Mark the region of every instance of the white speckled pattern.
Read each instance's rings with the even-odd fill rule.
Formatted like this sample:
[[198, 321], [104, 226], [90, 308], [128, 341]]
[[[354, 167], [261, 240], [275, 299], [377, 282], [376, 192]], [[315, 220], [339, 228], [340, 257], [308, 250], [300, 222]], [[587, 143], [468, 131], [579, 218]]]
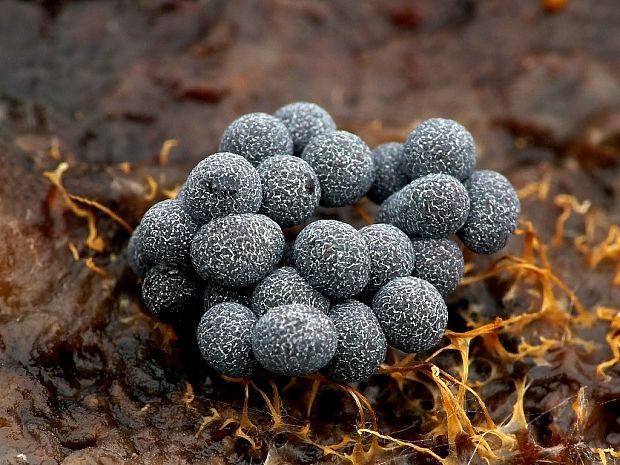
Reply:
[[200, 307], [200, 296], [202, 292], [203, 284], [192, 270], [183, 270], [166, 263], [162, 263], [155, 266], [148, 271], [142, 284], [142, 298], [145, 305], [154, 315], [164, 321], [172, 323], [199, 312], [195, 311]]
[[[126, 261], [141, 278], [144, 305], [157, 317], [180, 328], [195, 327], [200, 311], [204, 312], [196, 334], [201, 352], [208, 364], [219, 373], [234, 377], [250, 376], [258, 364], [275, 375], [298, 376], [320, 371], [337, 383], [361, 382], [371, 376], [384, 360], [388, 344], [404, 352], [421, 352], [439, 344], [447, 328], [448, 310], [443, 298], [458, 287], [464, 270], [463, 253], [453, 239], [455, 234], [475, 253], [493, 253], [504, 247], [517, 225], [521, 208], [515, 190], [507, 179], [494, 171], [475, 171], [476, 149], [471, 133], [456, 121], [440, 118], [428, 119], [412, 130], [404, 144], [389, 141], [372, 150], [355, 134], [338, 130], [330, 114], [314, 103], [296, 102], [279, 108], [273, 116], [265, 113], [246, 114], [233, 121], [222, 134], [219, 153], [207, 157], [194, 167], [174, 200], [162, 201], [149, 209], [129, 240]], [[354, 222], [352, 213], [331, 209], [353, 205], [365, 196], [379, 206], [374, 223], [357, 230], [351, 224], [327, 218], [345, 218]]]
[[411, 181], [411, 177], [409, 173], [407, 162], [404, 155], [403, 144], [394, 142], [379, 145], [371, 153], [375, 168], [375, 179], [367, 195], [370, 200], [378, 204], [380, 204], [393, 193], [399, 190]]
[[402, 231], [404, 228], [399, 214], [400, 202], [399, 195], [400, 191], [397, 191], [389, 196], [380, 206], [375, 217], [375, 223], [383, 223], [393, 225]]
[[295, 102], [282, 107], [275, 112], [274, 116], [281, 120], [288, 129], [293, 140], [294, 148], [294, 153], [297, 157], [302, 153], [309, 141], [315, 136], [335, 131], [337, 126], [328, 112], [318, 105], [307, 102]]
[[309, 306], [300, 304], [289, 304], [270, 309], [265, 315], [261, 316], [256, 324], [252, 338], [252, 349], [255, 357], [261, 366], [274, 373], [289, 376], [298, 376], [308, 374], [320, 370], [330, 361], [336, 350], [338, 337], [332, 321], [319, 310]]
[[204, 159], [193, 168], [179, 193], [180, 198], [186, 210], [198, 223], [203, 224], [213, 219], [223, 217], [230, 214], [249, 213], [256, 213], [260, 209], [262, 198], [262, 192], [260, 178], [255, 168], [241, 156], [230, 153], [216, 153]]
[[409, 170], [409, 174], [413, 179], [429, 174], [447, 174], [463, 180], [470, 176], [475, 167], [476, 159], [476, 149], [473, 137], [469, 131], [456, 121], [440, 118], [433, 118], [423, 122], [410, 133], [404, 145], [404, 152]]
[[146, 260], [139, 237], [140, 233], [140, 224], [134, 230], [128, 242], [126, 253], [129, 266], [137, 276], [144, 278], [146, 274], [152, 265]]
[[318, 291], [313, 288], [293, 267], [283, 267], [275, 270], [265, 277], [255, 288], [252, 298], [252, 309], [256, 314], [261, 315], [265, 313], [270, 309], [282, 305], [295, 303], [308, 305], [318, 309], [325, 313], [327, 312], [330, 306], [330, 301]]
[[250, 375], [254, 369], [255, 361], [252, 353], [251, 336], [257, 320], [256, 315], [248, 308], [240, 304], [227, 302], [218, 304], [210, 308], [202, 317], [197, 330], [198, 344], [202, 355], [208, 365], [221, 374], [232, 377], [241, 377]]
[[471, 204], [469, 216], [463, 228], [458, 232], [458, 236], [469, 249], [478, 254], [489, 254], [497, 252], [504, 247], [516, 228], [520, 214], [520, 203], [512, 184], [502, 175], [494, 171], [485, 170], [475, 172], [465, 183], [471, 200]]
[[370, 276], [370, 258], [365, 240], [353, 227], [343, 222], [332, 220], [319, 220], [305, 227], [298, 236], [294, 244], [293, 249], [295, 264], [300, 274], [315, 288], [328, 297], [339, 299], [350, 297], [362, 291], [367, 284]]
[[371, 308], [357, 300], [348, 300], [332, 307], [328, 314], [338, 334], [338, 345], [334, 356], [322, 372], [332, 380], [338, 382], [347, 383], [366, 380], [373, 374], [385, 359], [387, 347], [386, 339], [380, 326]]
[[415, 256], [412, 244], [408, 236], [394, 226], [387, 224], [373, 224], [360, 229], [359, 233], [365, 240], [367, 244], [370, 258], [370, 277], [366, 289], [372, 293], [392, 279], [398, 277], [410, 275], [414, 265]]
[[469, 213], [470, 202], [466, 189], [457, 179], [449, 175], [437, 174], [432, 174], [424, 176], [413, 181], [402, 189], [397, 196], [397, 225], [402, 226], [402, 230], [408, 234], [428, 238], [437, 238], [446, 237], [454, 233], [463, 226]]
[[322, 191], [321, 206], [334, 207], [351, 205], [363, 197], [369, 190], [374, 180], [374, 164], [368, 147], [365, 142], [356, 135], [343, 131], [337, 131], [312, 138], [306, 147], [301, 156], [314, 170], [320, 182]]
[[441, 295], [429, 282], [413, 277], [401, 277], [393, 280], [380, 289], [373, 299], [372, 308], [390, 345], [404, 352], [411, 353], [429, 349], [436, 345], [442, 338], [446, 329], [448, 317], [447, 307]]
[[273, 156], [262, 162], [257, 168], [261, 182], [263, 194], [263, 200], [260, 212], [274, 220], [283, 228], [287, 228], [305, 223], [313, 214], [321, 197], [321, 190], [319, 181], [313, 169], [303, 160], [297, 157], [289, 156]]
[[225, 130], [220, 141], [219, 150], [223, 152], [230, 152], [242, 156], [255, 166], [268, 157], [279, 155], [293, 155], [293, 141], [287, 128], [281, 120], [265, 113], [251, 113], [242, 116], [233, 121]]
[[455, 290], [458, 286], [462, 277], [464, 268], [464, 260], [462, 252], [457, 243], [447, 238], [441, 239], [431, 239], [413, 238], [412, 243], [415, 253], [415, 265], [412, 272], [413, 276], [423, 279], [429, 282], [439, 291], [442, 296], [446, 296]]
[[141, 221], [138, 234], [135, 239], [137, 248], [142, 252], [142, 261], [153, 265], [163, 262], [176, 263], [185, 265], [189, 264], [191, 241], [199, 226], [184, 210], [180, 201], [176, 200], [164, 200], [152, 206], [145, 214]]
[[203, 296], [203, 307], [204, 311], [219, 303], [228, 302], [238, 303], [251, 308], [252, 294], [255, 286], [233, 288], [225, 286], [212, 281], [206, 284]]
[[284, 236], [278, 225], [272, 220], [263, 215], [257, 214], [239, 214], [216, 219], [203, 226], [194, 237], [191, 248], [191, 254], [192, 262], [198, 274], [206, 280], [213, 280], [226, 286], [235, 287], [243, 287], [258, 282], [272, 270], [280, 260], [284, 245]]

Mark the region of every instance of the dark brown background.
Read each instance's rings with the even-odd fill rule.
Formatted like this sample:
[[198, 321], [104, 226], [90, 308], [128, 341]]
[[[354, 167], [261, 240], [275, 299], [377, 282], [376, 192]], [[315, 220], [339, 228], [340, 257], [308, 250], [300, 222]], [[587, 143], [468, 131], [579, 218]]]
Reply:
[[[221, 131], [233, 118], [250, 111], [270, 112], [290, 101], [310, 99], [328, 108], [341, 128], [358, 132], [372, 146], [387, 140], [402, 140], [417, 121], [438, 115], [459, 120], [473, 132], [480, 150], [479, 167], [504, 171], [519, 189], [547, 174], [552, 183], [548, 202], [524, 201], [524, 217], [532, 219], [546, 241], [552, 236], [560, 209], [553, 204], [553, 195], [566, 192], [591, 201], [597, 216], [596, 240], [600, 242], [610, 224], [619, 222], [620, 70], [620, 8], [616, 0], [570, 0], [565, 8], [550, 14], [535, 0], [307, 1], [50, 1], [34, 2], [4, 0], [0, 9], [0, 464], [184, 464], [258, 461], [276, 453], [267, 434], [262, 450], [253, 452], [229, 438], [234, 429], [208, 430], [194, 437], [201, 419], [213, 406], [224, 416], [238, 416], [244, 392], [209, 375], [188, 340], [166, 343], [166, 333], [139, 309], [139, 285], [126, 268], [122, 252], [129, 235], [103, 214], [95, 214], [107, 250], [98, 254], [84, 246], [85, 222], [68, 211], [62, 198], [42, 174], [64, 160], [70, 165], [64, 179], [68, 191], [106, 204], [134, 226], [153, 199], [146, 200], [148, 174], [164, 189], [174, 188], [198, 160], [216, 150]], [[532, 418], [563, 400], [557, 392], [573, 395], [580, 385], [592, 382], [595, 421], [583, 440], [591, 447], [620, 447], [620, 426], [613, 411], [620, 407], [619, 383], [594, 382], [594, 363], [610, 358], [602, 326], [589, 335], [600, 346], [595, 355], [560, 369], [559, 387], [540, 374], [528, 411]], [[589, 307], [620, 303], [620, 294], [612, 284], [614, 264], [608, 260], [592, 272], [577, 251], [560, 248], [551, 251], [558, 270]], [[355, 423], [355, 411], [327, 392], [314, 417], [315, 424]], [[553, 416], [543, 424], [533, 422], [535, 440], [547, 447], [567, 443], [570, 426]], [[295, 444], [278, 452], [292, 463], [321, 461], [322, 453]], [[157, 162], [162, 142], [173, 137], [179, 141], [165, 167]], [[510, 385], [495, 407], [499, 419], [515, 401]], [[473, 295], [464, 290], [455, 299], [500, 301], [492, 292]], [[583, 224], [572, 217], [567, 226], [568, 240], [582, 233]], [[198, 398], [188, 407], [181, 400], [190, 381]], [[103, 277], [84, 266], [90, 256], [108, 275]], [[265, 424], [264, 405], [256, 404], [255, 422]], [[134, 167], [127, 175], [117, 165], [126, 160]], [[77, 245], [80, 261], [73, 260], [68, 243]], [[509, 250], [518, 254], [520, 242], [515, 239]], [[406, 462], [411, 456], [397, 454], [391, 458]], [[343, 418], [331, 418], [329, 411], [342, 411]], [[415, 416], [395, 423], [415, 424]], [[291, 416], [296, 412], [291, 396]]]

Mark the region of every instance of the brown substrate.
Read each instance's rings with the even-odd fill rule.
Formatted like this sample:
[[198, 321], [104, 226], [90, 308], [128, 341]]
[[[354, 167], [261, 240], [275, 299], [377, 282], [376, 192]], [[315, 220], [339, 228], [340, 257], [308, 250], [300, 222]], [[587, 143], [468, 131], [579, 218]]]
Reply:
[[[615, 463], [620, 449], [620, 229], [619, 182], [620, 112], [619, 12], [613, 0], [592, 3], [572, 1], [552, 15], [536, 2], [400, 2], [278, 2], [267, 2], [21, 2], [0, 2], [0, 278], [0, 464], [139, 464], [376, 462], [411, 463]], [[146, 314], [139, 301], [139, 284], [128, 268], [123, 254], [130, 230], [150, 204], [171, 194], [195, 162], [216, 148], [221, 129], [242, 111], [271, 111], [288, 100], [313, 99], [333, 112], [339, 125], [359, 133], [371, 144], [403, 137], [416, 120], [438, 115], [457, 118], [471, 129], [480, 146], [480, 167], [502, 170], [520, 190], [524, 222], [504, 254], [491, 257], [469, 256], [464, 284], [450, 299], [450, 331], [439, 350], [411, 357], [392, 352], [378, 375], [354, 388], [335, 385], [321, 378], [271, 379], [259, 373], [251, 382], [222, 379], [204, 366], [189, 333], [175, 333]], [[363, 202], [355, 208], [332, 213], [360, 226], [373, 206]]]

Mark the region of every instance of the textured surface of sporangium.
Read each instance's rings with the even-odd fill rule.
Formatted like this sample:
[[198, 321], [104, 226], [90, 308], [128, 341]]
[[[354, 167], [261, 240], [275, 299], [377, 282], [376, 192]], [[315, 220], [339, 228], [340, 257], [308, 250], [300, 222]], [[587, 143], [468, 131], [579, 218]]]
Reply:
[[308, 305], [326, 313], [330, 306], [330, 301], [318, 291], [311, 286], [293, 267], [283, 267], [275, 270], [265, 277], [255, 288], [252, 298], [252, 309], [256, 314], [261, 315], [265, 313], [271, 308], [277, 307], [282, 305], [295, 303]]
[[417, 352], [431, 348], [441, 340], [446, 330], [448, 315], [447, 307], [442, 297], [436, 289], [428, 282], [415, 277], [401, 277], [391, 281], [379, 290], [373, 299], [372, 308], [381, 326], [389, 344], [397, 349], [409, 353]]
[[423, 122], [410, 133], [404, 145], [404, 152], [409, 170], [409, 174], [413, 179], [429, 174], [448, 174], [462, 181], [470, 176], [474, 169], [476, 160], [476, 149], [473, 137], [467, 129], [457, 122], [449, 119], [433, 118]]
[[213, 280], [226, 286], [235, 287], [243, 287], [258, 282], [272, 270], [280, 260], [284, 245], [284, 237], [280, 228], [274, 221], [261, 214], [239, 214], [216, 219], [203, 226], [196, 234], [192, 243], [191, 252], [192, 263], [201, 277], [208, 281]]
[[458, 286], [462, 277], [464, 268], [464, 260], [462, 252], [457, 243], [447, 238], [441, 239], [432, 239], [412, 238], [412, 245], [415, 252], [415, 264], [412, 273], [413, 276], [423, 279], [429, 282], [439, 291], [442, 296], [446, 296], [455, 290]]
[[332, 321], [338, 335], [338, 343], [335, 355], [321, 372], [334, 381], [346, 383], [367, 380], [385, 359], [387, 347], [386, 339], [380, 326], [371, 308], [357, 300], [348, 300], [332, 307], [327, 314]]
[[378, 209], [375, 218], [375, 223], [381, 223], [394, 225], [396, 227], [401, 230], [405, 229], [402, 223], [399, 211], [401, 204], [399, 197], [401, 191], [397, 191], [384, 200]]
[[250, 113], [237, 118], [225, 129], [220, 142], [219, 150], [223, 152], [231, 152], [242, 156], [255, 166], [268, 157], [279, 155], [293, 155], [293, 141], [287, 128], [281, 120], [265, 113]]
[[184, 184], [179, 192], [179, 196], [185, 208], [195, 221], [203, 224], [213, 219], [225, 216], [229, 214], [248, 213], [255, 213], [259, 210], [262, 199], [262, 192], [260, 178], [255, 168], [241, 156], [230, 153], [216, 153], [204, 159], [193, 168]]
[[270, 309], [267, 313], [260, 317], [256, 324], [252, 338], [252, 349], [255, 357], [261, 366], [273, 373], [288, 376], [298, 376], [308, 374], [319, 370], [325, 366], [333, 356], [336, 350], [338, 337], [332, 321], [319, 310], [306, 305], [296, 304], [291, 304]]
[[408, 234], [428, 238], [437, 238], [446, 237], [454, 233], [463, 226], [468, 216], [470, 204], [468, 193], [464, 186], [454, 177], [442, 174], [432, 174], [424, 176], [413, 181], [402, 189], [396, 196], [396, 225], [401, 226], [403, 231]]
[[375, 168], [375, 179], [371, 187], [366, 196], [375, 203], [380, 204], [392, 194], [399, 190], [411, 181], [406, 160], [404, 155], [403, 144], [393, 142], [380, 145], [371, 152]]
[[212, 281], [206, 284], [203, 296], [203, 307], [205, 311], [217, 304], [225, 302], [229, 302], [238, 303], [247, 307], [250, 308], [252, 304], [252, 294], [254, 290], [254, 286], [234, 288], [228, 287]]
[[302, 224], [312, 216], [319, 203], [321, 195], [320, 183], [313, 169], [303, 160], [297, 157], [289, 156], [275, 156], [265, 159], [257, 168], [261, 182], [263, 194], [263, 199], [260, 212], [277, 222], [281, 227], [286, 228]]
[[301, 156], [314, 170], [320, 182], [322, 194], [321, 201], [321, 206], [332, 207], [345, 206], [353, 204], [364, 196], [370, 188], [374, 180], [374, 164], [368, 147], [364, 141], [357, 136], [345, 131], [336, 131], [314, 137], [307, 145]]
[[160, 263], [148, 271], [142, 284], [142, 298], [145, 305], [153, 315], [169, 323], [190, 318], [200, 311], [200, 297], [204, 285], [192, 270], [182, 270], [170, 264]]
[[305, 227], [298, 236], [293, 247], [295, 265], [300, 274], [315, 288], [328, 297], [339, 299], [350, 297], [360, 292], [367, 285], [370, 275], [370, 258], [365, 240], [351, 225], [334, 220], [319, 220]]
[[374, 292], [393, 278], [410, 275], [414, 265], [414, 250], [411, 241], [408, 236], [391, 224], [373, 224], [360, 229], [359, 234], [366, 240], [370, 259], [370, 277], [365, 290]]
[[294, 153], [297, 157], [301, 154], [308, 143], [315, 136], [335, 131], [337, 126], [328, 112], [320, 106], [313, 103], [305, 102], [295, 102], [282, 107], [275, 112], [274, 116], [281, 120], [288, 129], [293, 140], [294, 148]]
[[458, 236], [469, 249], [478, 254], [489, 254], [494, 253], [504, 248], [507, 242], [516, 228], [520, 214], [520, 203], [513, 186], [503, 175], [494, 171], [487, 170], [475, 171], [465, 184], [470, 197], [471, 204], [469, 216], [463, 228], [458, 232]]
[[163, 262], [174, 263], [182, 265], [190, 265], [190, 250], [192, 239], [200, 226], [184, 210], [180, 200], [164, 200], [154, 205], [146, 212], [141, 221], [138, 234], [135, 238], [137, 248], [141, 251], [144, 262], [153, 265]]
[[152, 265], [146, 259], [142, 250], [142, 244], [139, 239], [140, 231], [140, 226], [138, 225], [134, 230], [128, 242], [127, 250], [126, 251], [128, 263], [130, 267], [136, 275], [144, 279], [144, 277]]
[[251, 336], [258, 317], [248, 308], [240, 304], [227, 302], [215, 305], [205, 312], [201, 319], [197, 331], [198, 344], [202, 355], [208, 365], [221, 374], [232, 377], [243, 377], [251, 374], [255, 365], [255, 361], [252, 353]]

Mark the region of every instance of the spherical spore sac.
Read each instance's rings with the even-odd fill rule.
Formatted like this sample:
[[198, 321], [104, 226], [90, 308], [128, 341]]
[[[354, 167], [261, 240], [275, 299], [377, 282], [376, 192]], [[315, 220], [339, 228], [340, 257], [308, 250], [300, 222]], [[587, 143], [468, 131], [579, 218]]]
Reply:
[[196, 233], [191, 246], [191, 254], [192, 262], [198, 274], [206, 280], [211, 280], [230, 287], [243, 287], [258, 282], [272, 270], [280, 260], [284, 245], [284, 237], [280, 228], [274, 221], [261, 214], [239, 214], [215, 219], [205, 225]]
[[295, 265], [301, 276], [305, 278], [311, 286], [318, 290], [328, 297], [339, 299], [348, 298], [362, 291], [367, 284], [370, 276], [370, 258], [367, 245], [363, 237], [350, 225], [334, 220], [319, 220], [305, 227], [298, 236], [293, 247]]
[[252, 298], [252, 309], [257, 315], [262, 315], [272, 308], [287, 304], [304, 304], [316, 308], [324, 313], [328, 311], [330, 304], [329, 300], [318, 291], [313, 288], [305, 279], [301, 277], [295, 269], [291, 267], [283, 267], [275, 270], [265, 277], [255, 288]]
[[437, 238], [446, 237], [453, 234], [463, 226], [469, 214], [470, 202], [467, 191], [463, 185], [454, 177], [442, 174], [433, 174], [424, 176], [413, 181], [398, 192], [396, 203], [396, 220], [397, 226], [401, 226], [403, 231], [408, 234], [426, 238]]
[[301, 154], [308, 143], [313, 137], [335, 131], [336, 125], [329, 113], [317, 104], [306, 102], [296, 102], [283, 106], [274, 113], [275, 117], [281, 120], [288, 129], [292, 137], [294, 146], [294, 155], [298, 156]]
[[399, 196], [401, 191], [397, 191], [384, 200], [378, 209], [375, 218], [375, 223], [390, 224], [401, 230], [405, 229], [404, 225], [401, 218], [400, 209], [401, 204]]
[[393, 142], [380, 145], [374, 149], [371, 153], [375, 168], [375, 179], [370, 189], [367, 194], [368, 198], [375, 203], [380, 204], [392, 194], [402, 188], [410, 182], [411, 178], [408, 172], [408, 166], [404, 155], [403, 144]]
[[174, 263], [185, 266], [190, 264], [190, 250], [192, 239], [197, 231], [199, 226], [184, 209], [180, 201], [176, 200], [164, 200], [152, 206], [145, 214], [142, 219], [135, 239], [137, 248], [141, 251], [142, 259], [146, 263], [154, 265], [163, 262]]
[[409, 135], [404, 145], [404, 153], [409, 170], [409, 174], [413, 179], [430, 174], [445, 174], [453, 176], [459, 180], [463, 180], [469, 177], [474, 170], [476, 159], [476, 149], [473, 137], [469, 131], [456, 121], [440, 118], [433, 118], [425, 121], [418, 125]]
[[134, 230], [128, 242], [126, 254], [128, 264], [134, 273], [141, 278], [144, 278], [149, 269], [153, 266], [147, 261], [142, 250], [142, 244], [139, 238], [140, 232], [140, 226], [138, 225]]
[[242, 156], [255, 166], [268, 157], [279, 155], [293, 155], [293, 141], [287, 128], [281, 120], [265, 113], [251, 113], [242, 116], [233, 121], [225, 130], [220, 141], [219, 150], [223, 152], [231, 152]]
[[322, 192], [321, 205], [327, 207], [335, 207], [351, 205], [363, 197], [370, 188], [374, 180], [374, 165], [368, 146], [357, 136], [345, 131], [337, 131], [317, 136], [310, 140], [301, 156], [314, 170], [320, 182]]
[[203, 284], [191, 269], [181, 269], [173, 264], [161, 263], [151, 268], [147, 273], [142, 284], [142, 300], [151, 313], [163, 321], [170, 323], [191, 320], [193, 316], [201, 313], [200, 301]]
[[193, 168], [179, 193], [179, 197], [182, 201], [187, 212], [200, 224], [231, 214], [250, 213], [256, 213], [260, 209], [262, 198], [262, 191], [260, 179], [257, 171], [247, 160], [240, 156], [232, 153], [216, 153], [204, 159]]
[[520, 203], [514, 188], [508, 180], [498, 172], [487, 170], [475, 171], [470, 178], [464, 183], [469, 194], [471, 205], [468, 219], [458, 233], [459, 237], [470, 250], [479, 254], [491, 254], [503, 249], [516, 228], [520, 214]]
[[389, 344], [397, 349], [408, 353], [417, 352], [431, 348], [442, 339], [447, 325], [448, 313], [444, 300], [435, 287], [426, 281], [415, 277], [400, 277], [391, 281], [379, 290], [373, 299], [372, 308], [381, 326]]
[[371, 308], [357, 300], [348, 300], [333, 306], [327, 314], [332, 321], [338, 335], [338, 345], [334, 356], [321, 372], [335, 382], [347, 383], [366, 380], [373, 374], [385, 359], [387, 347], [386, 339], [380, 326]]
[[414, 266], [415, 254], [410, 238], [397, 228], [389, 224], [373, 224], [359, 229], [359, 233], [366, 241], [370, 258], [370, 277], [365, 290], [374, 292], [394, 278], [410, 275]]
[[203, 296], [203, 309], [205, 311], [217, 304], [225, 302], [229, 302], [238, 303], [247, 307], [250, 308], [252, 304], [252, 295], [254, 290], [254, 286], [234, 288], [228, 287], [212, 281], [206, 284]]
[[415, 264], [412, 273], [413, 276], [418, 277], [427, 281], [433, 285], [440, 293], [444, 297], [454, 291], [458, 286], [462, 277], [464, 268], [464, 260], [462, 252], [458, 245], [453, 241], [447, 238], [441, 239], [432, 239], [412, 238], [412, 245], [415, 252]]
[[257, 320], [256, 315], [248, 308], [240, 304], [231, 302], [226, 302], [215, 305], [205, 312], [200, 321], [197, 331], [198, 344], [202, 355], [208, 365], [221, 374], [232, 377], [243, 377], [251, 374], [255, 365], [255, 360], [252, 354], [252, 348], [251, 339], [253, 330]]
[[321, 189], [319, 181], [313, 169], [303, 160], [297, 157], [289, 156], [274, 156], [266, 159], [257, 167], [261, 182], [263, 194], [263, 199], [260, 212], [274, 220], [283, 228], [287, 228], [304, 223], [311, 217], [319, 203], [321, 196]]
[[261, 366], [273, 373], [288, 376], [301, 376], [320, 370], [330, 361], [336, 350], [338, 338], [337, 333], [331, 320], [318, 309], [302, 304], [289, 304], [270, 309], [257, 321], [252, 338], [252, 350], [255, 357]]

